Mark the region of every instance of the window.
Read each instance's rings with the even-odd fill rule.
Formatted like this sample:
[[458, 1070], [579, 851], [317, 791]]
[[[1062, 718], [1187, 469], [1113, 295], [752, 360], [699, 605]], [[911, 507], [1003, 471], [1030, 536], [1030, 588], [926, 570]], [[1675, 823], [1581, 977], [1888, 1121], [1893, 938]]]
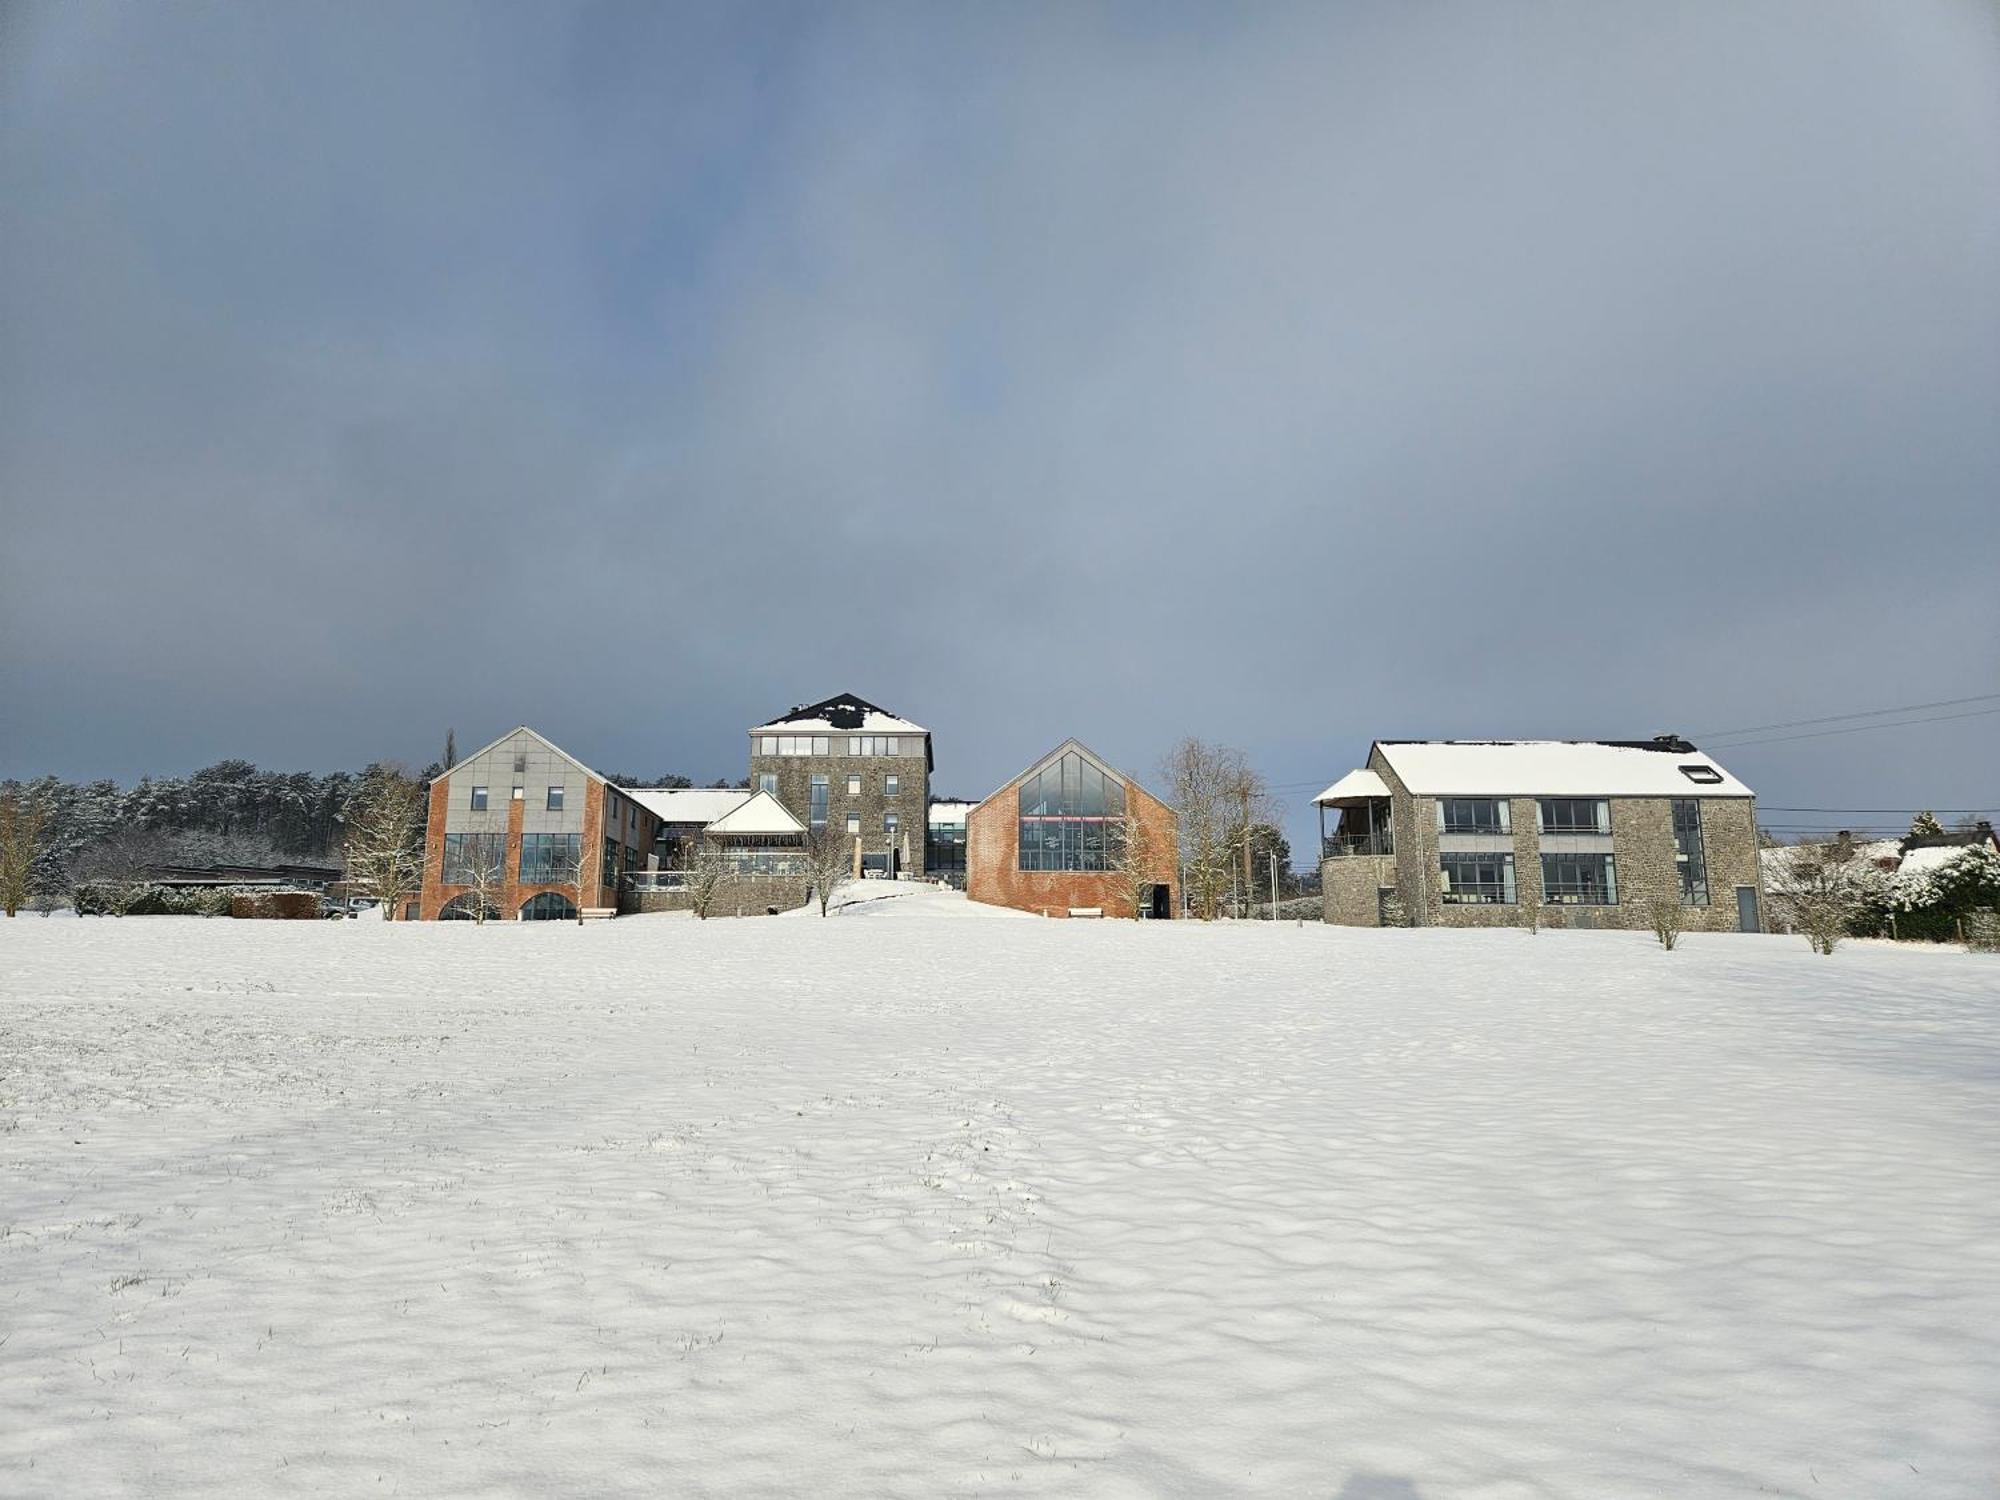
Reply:
[[884, 793], [888, 796], [895, 796], [899, 794], [899, 776], [894, 773], [887, 773], [884, 780]]
[[1710, 903], [1700, 819], [1700, 804], [1693, 799], [1677, 799], [1672, 802], [1672, 818], [1679, 875], [1683, 902], [1688, 906], [1705, 907]]
[[1576, 905], [1613, 905], [1617, 903], [1614, 857], [1609, 854], [1585, 854], [1563, 853], [1541, 855], [1545, 902], [1553, 904]]
[[897, 756], [900, 752], [899, 738], [895, 736], [883, 736], [866, 735], [848, 737], [848, 756]]
[[1108, 831], [1126, 813], [1123, 785], [1075, 752], [1069, 752], [1022, 782], [1018, 795], [1019, 837], [1018, 868], [1023, 871], [1102, 871], [1108, 867]]
[[556, 920], [575, 920], [578, 915], [577, 909], [566, 896], [557, 892], [544, 892], [533, 897], [523, 905], [520, 911], [520, 920], [525, 921]]
[[792, 757], [823, 756], [829, 754], [830, 738], [826, 736], [794, 735], [761, 736], [761, 754]]
[[826, 827], [828, 814], [829, 796], [828, 777], [824, 774], [814, 774], [811, 778], [809, 794], [809, 822], [812, 829], [817, 830]]
[[470, 801], [469, 805], [472, 810], [488, 810], [488, 787], [481, 785], [476, 785], [470, 788]]
[[600, 884], [615, 891], [618, 884], [620, 873], [620, 857], [621, 847], [616, 840], [606, 837], [603, 843], [602, 863], [600, 873]]
[[759, 791], [776, 796], [778, 788], [778, 777], [776, 773], [763, 772], [758, 775], [757, 782]]
[[1679, 766], [1680, 772], [1691, 781], [1699, 784], [1710, 785], [1721, 784], [1723, 777], [1719, 770], [1711, 766], [1692, 764]]
[[847, 792], [849, 796], [859, 796], [862, 789], [862, 778], [860, 773], [849, 773], [847, 777]]
[[899, 815], [894, 812], [887, 812], [884, 818], [884, 832], [892, 842], [899, 832]]
[[1509, 803], [1505, 799], [1441, 798], [1437, 800], [1438, 830], [1443, 833], [1492, 834], [1511, 832]]
[[849, 813], [846, 818], [846, 832], [851, 835], [857, 835], [860, 831], [860, 817], [858, 813]]
[[581, 849], [581, 834], [529, 833], [522, 836], [519, 880], [523, 884], [570, 884], [576, 879], [575, 867]]
[[546, 809], [550, 811], [560, 811], [564, 809], [565, 788], [560, 785], [547, 786], [546, 799]]
[[778, 737], [766, 735], [761, 737], [759, 754], [766, 756], [774, 756], [778, 754]]
[[505, 878], [506, 834], [499, 832], [448, 834], [444, 838], [443, 884], [496, 884]]
[[515, 801], [520, 801], [524, 800], [524, 786], [517, 783], [512, 786], [511, 793], [511, 799]]
[[1447, 852], [1440, 855], [1442, 899], [1447, 904], [1516, 904], [1516, 893], [1514, 856], [1508, 853], [1465, 853]]
[[1544, 834], [1610, 834], [1609, 801], [1567, 798], [1541, 800], [1539, 804], [1540, 832]]
[[523, 774], [527, 767], [527, 757], [525, 753], [516, 753], [513, 758], [512, 771], [517, 774]]

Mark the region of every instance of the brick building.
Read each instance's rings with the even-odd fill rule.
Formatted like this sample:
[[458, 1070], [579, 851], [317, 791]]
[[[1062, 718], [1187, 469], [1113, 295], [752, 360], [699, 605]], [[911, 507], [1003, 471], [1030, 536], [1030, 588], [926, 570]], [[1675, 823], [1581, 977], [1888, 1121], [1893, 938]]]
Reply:
[[930, 731], [851, 694], [795, 708], [784, 716], [749, 730], [752, 789], [769, 793], [811, 831], [831, 826], [858, 840], [865, 870], [914, 877], [924, 874], [932, 748]]
[[1325, 921], [1346, 925], [1485, 926], [1526, 924], [1648, 928], [1652, 901], [1664, 897], [1680, 901], [1688, 930], [1759, 931], [1764, 922], [1753, 792], [1686, 741], [1663, 735], [1650, 741], [1376, 741], [1364, 768], [1350, 772], [1319, 795]]
[[1130, 915], [1124, 879], [1116, 869], [1118, 849], [1128, 820], [1142, 821], [1154, 878], [1145, 897], [1145, 914], [1165, 919], [1178, 909], [1178, 823], [1174, 811], [1072, 738], [1066, 741], [971, 810], [965, 821], [965, 888], [970, 899], [1055, 916], [1078, 914]]
[[472, 917], [478, 888], [484, 886], [489, 917], [525, 920], [575, 918], [579, 910], [615, 910], [622, 876], [645, 868], [658, 836], [659, 819], [635, 799], [531, 729], [521, 726], [459, 762], [431, 784], [423, 881], [417, 911], [424, 920]]

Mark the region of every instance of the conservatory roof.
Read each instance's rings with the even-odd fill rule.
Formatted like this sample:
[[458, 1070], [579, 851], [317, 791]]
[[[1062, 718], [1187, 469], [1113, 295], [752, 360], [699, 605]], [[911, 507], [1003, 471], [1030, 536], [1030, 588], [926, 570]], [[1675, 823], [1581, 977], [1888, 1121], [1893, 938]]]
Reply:
[[1391, 795], [1389, 787], [1376, 772], [1365, 769], [1358, 769], [1349, 772], [1316, 797], [1314, 801], [1322, 806], [1362, 800], [1387, 798]]

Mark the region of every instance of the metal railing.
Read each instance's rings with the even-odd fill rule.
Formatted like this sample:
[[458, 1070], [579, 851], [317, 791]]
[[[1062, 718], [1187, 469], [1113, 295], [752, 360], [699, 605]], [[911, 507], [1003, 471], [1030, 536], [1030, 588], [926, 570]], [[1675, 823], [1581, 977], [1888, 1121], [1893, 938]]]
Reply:
[[1323, 839], [1323, 858], [1390, 855], [1394, 853], [1393, 835], [1388, 831], [1382, 830], [1371, 834], [1329, 835]]

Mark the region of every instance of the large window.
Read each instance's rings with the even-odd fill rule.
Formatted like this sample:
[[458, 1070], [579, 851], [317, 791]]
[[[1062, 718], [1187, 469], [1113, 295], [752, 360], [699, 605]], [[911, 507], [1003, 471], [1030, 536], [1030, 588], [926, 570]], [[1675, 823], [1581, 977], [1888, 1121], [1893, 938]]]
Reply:
[[815, 773], [811, 778], [809, 792], [809, 822], [812, 829], [816, 830], [824, 828], [827, 822], [830, 790], [827, 775]]
[[562, 920], [566, 921], [575, 920], [578, 915], [577, 909], [567, 897], [558, 892], [543, 892], [533, 897], [522, 906], [519, 918], [524, 921]]
[[506, 835], [501, 832], [445, 834], [442, 883], [449, 884], [497, 883], [505, 878]]
[[600, 873], [600, 882], [603, 886], [613, 890], [617, 890], [621, 869], [620, 859], [621, 847], [617, 839], [607, 838], [603, 842], [602, 863]]
[[823, 735], [760, 735], [760, 753], [765, 756], [827, 756], [830, 752], [830, 737]]
[[847, 755], [854, 756], [895, 756], [901, 753], [899, 736], [849, 736]]
[[1510, 832], [1510, 808], [1507, 800], [1488, 798], [1439, 798], [1437, 802], [1438, 830], [1443, 833], [1494, 834]]
[[1614, 859], [1610, 854], [1585, 854], [1561, 853], [1541, 855], [1545, 902], [1553, 904], [1576, 905], [1612, 905], [1618, 903]]
[[1672, 802], [1672, 821], [1683, 902], [1689, 906], [1706, 907], [1710, 899], [1706, 872], [1699, 803], [1693, 800], [1677, 799]]
[[530, 833], [522, 835], [522, 843], [519, 880], [523, 884], [572, 884], [576, 874], [575, 866], [581, 848], [581, 834]]
[[1607, 835], [1611, 832], [1608, 800], [1564, 798], [1541, 800], [1539, 804], [1540, 833], [1545, 834], [1592, 834]]
[[927, 831], [925, 868], [928, 874], [940, 876], [956, 887], [964, 885], [966, 838], [964, 822], [928, 824]]
[[1122, 819], [1126, 807], [1123, 785], [1075, 752], [1068, 752], [1022, 783], [1019, 793], [1019, 869], [1026, 871], [1101, 871], [1107, 869], [1111, 843], [1108, 830]]
[[1469, 853], [1447, 852], [1440, 855], [1442, 899], [1447, 904], [1516, 904], [1516, 890], [1514, 856], [1509, 853]]

